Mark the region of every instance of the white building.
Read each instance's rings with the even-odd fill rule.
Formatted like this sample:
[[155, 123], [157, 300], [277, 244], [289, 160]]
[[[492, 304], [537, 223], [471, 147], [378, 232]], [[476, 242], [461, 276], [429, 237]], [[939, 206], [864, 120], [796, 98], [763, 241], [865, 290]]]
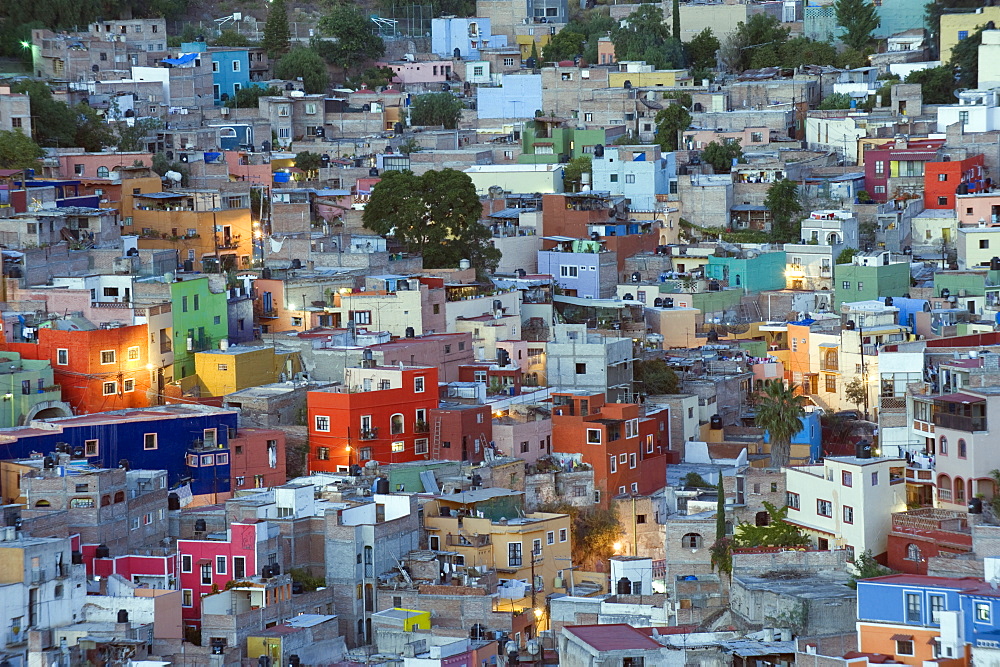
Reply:
[[833, 290], [833, 275], [832, 266], [837, 257], [837, 252], [833, 246], [827, 245], [797, 244], [785, 244], [784, 249], [786, 253], [786, 285], [787, 289], [804, 290]]
[[601, 157], [595, 155], [592, 160], [593, 186], [594, 191], [606, 191], [614, 195], [622, 195], [630, 199], [630, 208], [634, 211], [652, 211], [656, 209], [657, 195], [665, 196], [677, 192], [675, 152], [662, 152], [658, 146], [652, 145], [627, 146], [607, 147]]
[[945, 132], [948, 126], [960, 122], [965, 133], [985, 132], [1000, 129], [1000, 110], [997, 92], [990, 90], [967, 90], [958, 93], [959, 103], [951, 105], [942, 105], [937, 108], [937, 132]]
[[846, 247], [859, 248], [859, 231], [858, 220], [850, 211], [825, 209], [811, 212], [809, 217], [801, 222], [801, 238], [803, 243], [812, 243], [834, 247], [835, 253]]
[[827, 457], [822, 464], [785, 468], [787, 496], [789, 510], [787, 520], [802, 530], [817, 548], [852, 548], [857, 555], [869, 549], [876, 557], [887, 551], [887, 536], [891, 527], [891, 513], [906, 510], [906, 497], [905, 460], [896, 458]]

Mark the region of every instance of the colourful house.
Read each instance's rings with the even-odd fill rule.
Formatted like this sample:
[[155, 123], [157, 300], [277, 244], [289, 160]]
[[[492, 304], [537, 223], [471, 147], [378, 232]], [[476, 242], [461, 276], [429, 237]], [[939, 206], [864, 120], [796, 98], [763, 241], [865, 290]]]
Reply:
[[910, 266], [908, 262], [890, 262], [890, 254], [886, 251], [857, 252], [849, 264], [836, 264], [834, 268], [835, 308], [839, 308], [842, 303], [875, 300], [882, 296], [903, 296], [909, 292], [911, 285]]
[[22, 359], [19, 353], [10, 350], [0, 351], [0, 394], [3, 398], [3, 404], [0, 404], [0, 426], [9, 427], [27, 423], [34, 419], [71, 416], [70, 406], [62, 400], [60, 386], [55, 383], [51, 362], [46, 359]]
[[232, 346], [224, 349], [213, 349], [195, 353], [195, 377], [191, 379], [198, 384], [202, 396], [222, 396], [240, 390], [281, 381], [283, 377], [290, 380], [301, 368], [298, 352], [280, 352], [271, 347], [252, 347]]
[[604, 129], [578, 129], [567, 125], [565, 118], [537, 117], [527, 123], [522, 134], [522, 153], [518, 158], [519, 164], [554, 164], [562, 162], [559, 156], [566, 156], [570, 159], [592, 154], [594, 146], [598, 144], [604, 145], [608, 143]]
[[741, 288], [747, 293], [783, 289], [785, 285], [786, 253], [781, 251], [762, 253], [756, 256], [736, 257], [728, 257], [710, 256], [705, 267], [705, 277], [710, 280], [721, 281], [731, 288]]
[[926, 163], [924, 175], [924, 203], [926, 209], [954, 209], [956, 205], [956, 195], [972, 194], [987, 190], [990, 186], [990, 181], [986, 177], [983, 154], [977, 154], [961, 160], [952, 160]]
[[206, 276], [175, 281], [170, 286], [174, 327], [174, 378], [182, 378], [195, 372], [194, 353], [214, 348], [228, 335], [228, 295], [226, 291], [213, 292]]

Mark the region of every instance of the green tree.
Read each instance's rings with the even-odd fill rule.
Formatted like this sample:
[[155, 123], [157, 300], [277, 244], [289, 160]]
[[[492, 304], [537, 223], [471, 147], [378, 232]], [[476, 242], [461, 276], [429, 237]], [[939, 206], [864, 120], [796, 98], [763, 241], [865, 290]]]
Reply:
[[75, 138], [77, 119], [72, 109], [65, 103], [54, 99], [48, 85], [44, 81], [22, 80], [12, 86], [12, 92], [29, 94], [33, 124], [33, 138], [42, 147], [73, 147]]
[[527, 65], [532, 68], [537, 68], [540, 66], [539, 59], [539, 55], [537, 47], [537, 42], [532, 41], [531, 51], [530, 52]]
[[852, 262], [853, 258], [857, 251], [855, 248], [849, 247], [844, 247], [838, 255], [836, 262], [838, 264], [849, 264]]
[[293, 80], [301, 77], [305, 92], [311, 94], [325, 93], [329, 84], [329, 76], [325, 62], [316, 50], [308, 47], [296, 47], [281, 57], [275, 66], [274, 71], [276, 78]]
[[130, 126], [125, 122], [118, 122], [115, 131], [114, 143], [119, 151], [128, 152], [146, 151], [146, 139], [164, 125], [158, 118], [139, 118]]
[[689, 127], [691, 122], [691, 116], [686, 108], [678, 104], [672, 104], [657, 112], [655, 117], [656, 129], [656, 141], [664, 151], [677, 151], [679, 141], [678, 134]]
[[570, 31], [565, 28], [549, 39], [551, 40], [543, 47], [542, 53], [543, 59], [547, 62], [556, 62], [564, 60], [572, 60], [577, 56], [582, 56], [587, 39], [583, 34]]
[[80, 147], [89, 152], [98, 152], [115, 142], [115, 134], [101, 115], [89, 105], [79, 102], [72, 110], [75, 118], [74, 145]]
[[711, 164], [716, 174], [729, 173], [731, 170], [734, 158], [737, 162], [743, 159], [743, 152], [739, 140], [733, 141], [725, 141], [722, 143], [712, 141], [702, 149], [701, 156], [702, 161]]
[[849, 94], [845, 93], [833, 93], [823, 98], [817, 108], [820, 110], [850, 109], [851, 98]]
[[683, 484], [685, 487], [702, 488], [708, 488], [712, 485], [706, 481], [699, 473], [693, 471], [687, 473], [683, 479]]
[[259, 106], [258, 102], [260, 97], [265, 96], [282, 96], [282, 91], [276, 87], [265, 87], [257, 85], [253, 85], [240, 89], [223, 103], [227, 108], [248, 109], [257, 109]]
[[350, 78], [347, 83], [350, 87], [358, 89], [365, 88], [376, 90], [391, 83], [395, 75], [392, 69], [387, 67], [369, 67], [358, 76]]
[[791, 438], [803, 428], [799, 418], [804, 415], [805, 397], [796, 393], [797, 386], [793, 384], [785, 384], [779, 380], [765, 381], [763, 389], [758, 394], [756, 424], [769, 435], [771, 467], [779, 469], [788, 465], [789, 459]]
[[436, 93], [427, 93], [414, 97], [411, 107], [411, 116], [410, 121], [413, 126], [426, 126], [441, 125], [446, 129], [456, 129], [461, 118], [464, 105], [461, 99], [448, 92], [438, 92]]
[[865, 51], [850, 48], [846, 48], [839, 53], [837, 58], [833, 64], [838, 67], [846, 69], [853, 69], [865, 66], [869, 64], [869, 58]]
[[676, 394], [679, 390], [679, 380], [675, 372], [661, 359], [650, 359], [635, 362], [634, 367], [635, 381], [642, 393], [649, 395]]
[[985, 26], [980, 26], [976, 31], [953, 46], [949, 63], [956, 71], [958, 88], [976, 88], [978, 84], [978, 73], [979, 51]]
[[706, 72], [716, 67], [716, 55], [721, 45], [711, 29], [706, 27], [689, 42], [685, 46], [688, 61], [693, 70]]
[[751, 64], [758, 49], [769, 47], [779, 50], [788, 40], [790, 29], [783, 27], [778, 19], [768, 14], [754, 14], [745, 22], [739, 22], [736, 29], [727, 36], [720, 48], [720, 57], [727, 71], [739, 73], [751, 68]]
[[418, 141], [414, 137], [409, 137], [402, 143], [398, 147], [399, 152], [405, 155], [409, 155], [421, 151], [422, 147]]
[[877, 11], [874, 5], [866, 0], [835, 0], [834, 9], [837, 24], [846, 31], [841, 36], [841, 41], [848, 47], [859, 50], [864, 50], [871, 43], [873, 31], [879, 26], [880, 22]]
[[583, 173], [590, 173], [592, 169], [592, 158], [588, 155], [584, 155], [571, 159], [565, 166], [563, 172], [564, 188], [566, 192], [578, 192], [581, 184], [581, 178]]
[[314, 44], [326, 61], [343, 69], [345, 76], [350, 67], [357, 67], [382, 56], [386, 52], [383, 40], [372, 32], [368, 18], [354, 5], [334, 2], [328, 11], [320, 20], [318, 25], [321, 35], [332, 39], [316, 39]]
[[[251, 39], [235, 30], [224, 30], [210, 43], [214, 46], [233, 47], [248, 47], [255, 44]], [[283, 2], [283, 0], [276, 0], [276, 2]], [[266, 33], [266, 24], [265, 26], [265, 35]]]
[[781, 60], [779, 64], [783, 67], [796, 68], [806, 65], [836, 65], [839, 57], [837, 50], [833, 45], [826, 42], [810, 39], [806, 37], [796, 37], [789, 40], [780, 46]]
[[618, 22], [611, 18], [607, 7], [599, 6], [579, 13], [565, 26], [564, 30], [584, 35], [587, 40], [582, 54], [585, 61], [592, 64], [598, 62], [598, 40], [607, 35], [618, 26]]
[[320, 154], [308, 151], [304, 151], [296, 154], [295, 159], [295, 166], [305, 172], [307, 178], [319, 171], [322, 165], [322, 158]]
[[494, 269], [501, 254], [489, 244], [490, 233], [487, 227], [479, 222], [482, 206], [470, 177], [465, 173], [450, 169], [430, 171], [418, 176], [409, 171], [386, 171], [373, 191], [362, 217], [363, 226], [377, 233], [392, 238], [405, 245], [413, 252], [421, 254], [426, 268], [440, 268], [456, 266], [462, 258], [469, 259], [480, 275], [486, 275]]
[[726, 532], [725, 496], [723, 478], [720, 472], [716, 489], [717, 497], [716, 520], [716, 539], [710, 550], [712, 568], [722, 573], [731, 574], [732, 568], [731, 540], [727, 539]]
[[757, 526], [743, 521], [735, 528], [733, 542], [737, 548], [777, 547], [799, 547], [808, 545], [809, 539], [801, 533], [798, 528], [787, 522], [788, 507], [779, 508], [769, 502], [764, 501], [763, 505], [769, 516], [768, 526]]
[[537, 511], [570, 515], [572, 527], [572, 565], [581, 570], [593, 569], [598, 563], [606, 563], [609, 558], [614, 555], [614, 543], [620, 539], [622, 533], [616, 509], [588, 508], [584, 509], [566, 502], [544, 504]]
[[867, 401], [867, 390], [864, 381], [860, 378], [854, 378], [844, 386], [844, 396], [848, 402], [860, 409]]
[[922, 86], [923, 100], [924, 104], [951, 104], [955, 102], [953, 93], [956, 89], [956, 85], [953, 68], [949, 66], [940, 66], [911, 72], [905, 79], [905, 83], [918, 83]]
[[797, 242], [800, 237], [800, 228], [797, 216], [802, 210], [798, 189], [795, 182], [787, 179], [783, 179], [773, 183], [768, 188], [764, 203], [770, 211], [772, 216], [772, 236], [775, 241], [784, 242]]
[[673, 0], [671, 16], [672, 20], [672, 37], [679, 42], [681, 39], [681, 21], [679, 0]]
[[994, 469], [989, 473], [994, 485], [993, 494], [989, 502], [989, 506], [992, 510], [995, 518], [1000, 518], [1000, 469]]
[[291, 36], [285, 0], [271, 0], [262, 38], [261, 45], [272, 59], [280, 56], [288, 52]]
[[628, 16], [624, 23], [611, 31], [611, 38], [615, 48], [616, 58], [621, 61], [628, 60], [642, 60], [658, 69], [670, 69], [684, 66], [684, 53], [682, 43], [671, 36], [664, 22], [662, 10], [656, 5], [644, 4]]
[[866, 550], [857, 556], [852, 562], [854, 570], [847, 585], [855, 589], [859, 580], [888, 575], [894, 573], [894, 571], [878, 563], [870, 550]]
[[939, 50], [939, 41], [940, 19], [941, 15], [951, 10], [967, 10], [976, 9], [983, 6], [982, 0], [932, 0], [925, 5], [925, 26], [930, 36], [935, 56]]
[[45, 151], [29, 137], [19, 130], [9, 131], [0, 131], [0, 168], [7, 169], [28, 169], [37, 167], [39, 159], [45, 155]]

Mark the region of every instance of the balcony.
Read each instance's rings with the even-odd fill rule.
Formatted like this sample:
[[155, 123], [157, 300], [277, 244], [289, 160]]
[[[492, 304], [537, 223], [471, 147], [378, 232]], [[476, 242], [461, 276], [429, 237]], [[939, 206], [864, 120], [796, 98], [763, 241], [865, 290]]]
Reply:
[[456, 535], [450, 534], [446, 536], [446, 545], [451, 546], [476, 547], [485, 547], [491, 544], [491, 535]]
[[20, 628], [15, 632], [13, 628], [7, 631], [7, 645], [9, 646], [25, 644], [27, 641], [28, 633], [26, 629]]
[[972, 417], [943, 413], [934, 414], [934, 424], [939, 427], [968, 432], [983, 432], [988, 431], [986, 417]]
[[43, 582], [47, 580], [46, 574], [48, 574], [44, 568], [35, 568], [30, 571], [30, 582], [33, 584], [38, 584]]
[[232, 236], [216, 236], [216, 247], [219, 249], [238, 249], [240, 246], [241, 235], [234, 235]]
[[366, 429], [362, 429], [359, 435], [359, 439], [363, 441], [374, 440], [378, 438], [378, 428], [376, 427], [374, 428]]
[[429, 425], [427, 422], [419, 421], [414, 424], [414, 433], [418, 434], [422, 434], [429, 433]]

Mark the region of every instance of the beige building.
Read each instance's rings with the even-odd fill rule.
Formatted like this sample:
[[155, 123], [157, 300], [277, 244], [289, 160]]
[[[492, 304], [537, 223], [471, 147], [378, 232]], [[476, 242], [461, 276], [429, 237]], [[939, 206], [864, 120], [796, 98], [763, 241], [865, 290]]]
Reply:
[[9, 86], [0, 86], [0, 131], [18, 130], [30, 137], [32, 136], [30, 101], [27, 94], [11, 93]]

